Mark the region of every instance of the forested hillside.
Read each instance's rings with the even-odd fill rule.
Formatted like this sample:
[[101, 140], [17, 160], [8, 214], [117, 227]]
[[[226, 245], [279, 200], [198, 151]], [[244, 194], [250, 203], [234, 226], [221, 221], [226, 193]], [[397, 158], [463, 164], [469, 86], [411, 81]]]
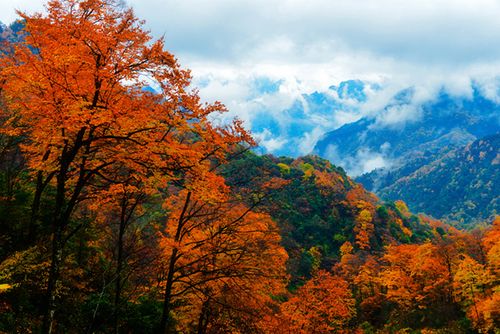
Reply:
[[364, 190], [362, 186], [352, 181], [341, 168], [336, 167], [326, 160], [313, 156], [308, 156], [296, 159], [267, 156], [261, 157], [248, 152], [245, 157], [231, 162], [225, 169], [227, 184], [254, 189], [258, 187], [253, 181], [271, 177], [283, 183], [282, 187], [260, 205], [261, 209], [267, 211], [279, 225], [284, 245], [289, 255], [288, 269], [292, 276], [292, 286], [305, 278], [310, 278], [313, 268], [330, 269], [340, 258], [340, 247], [348, 241], [356, 249], [377, 253], [383, 252], [385, 246], [392, 244], [423, 242], [432, 236], [431, 227], [422, 223], [418, 217], [407, 213], [405, 206], [402, 202], [383, 204], [372, 194]]
[[404, 199], [414, 211], [430, 214], [437, 218], [455, 222], [465, 227], [491, 219], [500, 212], [500, 134], [479, 139], [468, 145], [431, 158], [429, 162], [419, 165], [411, 169], [409, 165], [390, 171], [377, 171], [361, 176], [358, 181], [375, 188], [380, 196], [389, 200]]
[[[221, 103], [203, 104], [196, 90], [191, 88], [191, 77], [159, 39], [154, 41], [131, 10], [112, 0], [54, 0], [49, 2], [46, 14], [23, 15], [26, 41], [5, 45], [0, 61], [0, 333], [361, 333], [495, 333], [500, 326], [500, 220], [468, 233], [425, 216], [412, 214], [403, 201], [384, 203], [346, 175], [344, 170], [314, 155], [295, 159], [253, 154], [254, 140], [237, 119], [224, 123], [216, 122], [227, 110]], [[152, 81], [159, 87], [154, 93], [147, 88]]]

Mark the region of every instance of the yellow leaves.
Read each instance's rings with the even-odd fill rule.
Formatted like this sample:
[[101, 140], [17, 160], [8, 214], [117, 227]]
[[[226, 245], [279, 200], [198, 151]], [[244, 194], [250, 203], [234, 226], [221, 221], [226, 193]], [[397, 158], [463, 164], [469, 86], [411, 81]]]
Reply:
[[496, 322], [500, 315], [500, 289], [498, 285], [498, 276], [496, 272], [499, 263], [489, 262], [489, 268], [466, 255], [457, 265], [455, 270], [453, 282], [455, 295], [459, 301], [463, 304], [467, 311], [467, 315], [472, 321], [475, 328], [479, 329], [483, 332], [488, 332], [495, 328]]
[[395, 205], [398, 210], [403, 216], [408, 217], [411, 215], [409, 211], [409, 209], [404, 201], [400, 200], [398, 200], [394, 202]]
[[284, 163], [278, 163], [277, 166], [279, 167], [281, 175], [287, 175], [289, 174], [291, 169], [290, 166]]
[[23, 251], [16, 252], [4, 260], [0, 264], [0, 282], [3, 282], [4, 288], [12, 288], [21, 282], [25, 282], [27, 280], [41, 289], [47, 274], [48, 264], [48, 260], [42, 261], [40, 259], [41, 255], [36, 247], [32, 247]]
[[320, 266], [321, 262], [321, 256], [322, 256], [321, 252], [319, 248], [315, 246], [314, 246], [310, 248], [308, 252], [312, 258], [311, 271], [312, 274], [316, 273]]
[[342, 257], [346, 255], [352, 254], [354, 248], [353, 248], [352, 244], [348, 241], [345, 241], [340, 248], [340, 253]]
[[358, 215], [356, 221], [362, 224], [366, 224], [372, 222], [372, 215], [370, 211], [366, 209], [363, 209]]
[[373, 218], [371, 212], [366, 209], [362, 209], [360, 213], [356, 216], [356, 224], [354, 229], [356, 241], [356, 245], [361, 249], [370, 249], [370, 239], [373, 234], [374, 230], [374, 226], [372, 222]]
[[305, 179], [309, 179], [314, 173], [314, 167], [309, 163], [302, 163], [299, 167], [304, 173], [303, 178]]
[[1, 294], [11, 289], [13, 286], [9, 284], [0, 284], [0, 294]]
[[475, 303], [477, 298], [483, 294], [488, 285], [492, 283], [493, 279], [490, 273], [486, 270], [485, 266], [468, 256], [464, 256], [464, 258], [458, 263], [453, 277], [455, 294], [459, 300], [463, 302], [467, 306]]

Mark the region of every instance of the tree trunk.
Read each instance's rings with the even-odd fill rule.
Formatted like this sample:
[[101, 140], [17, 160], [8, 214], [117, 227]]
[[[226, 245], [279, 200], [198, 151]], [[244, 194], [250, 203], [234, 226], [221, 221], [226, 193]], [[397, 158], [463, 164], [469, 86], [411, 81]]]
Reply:
[[[178, 249], [174, 247], [171, 253], [168, 270], [166, 285], [165, 290], [163, 310], [160, 325], [160, 333], [169, 333], [170, 328], [170, 320], [171, 302], [173, 281], [175, 269], [175, 265], [177, 260]], [[191, 196], [191, 192], [188, 192], [186, 198], [182, 211], [177, 224], [176, 234], [174, 238], [175, 242], [179, 241], [182, 230], [184, 223], [184, 217], [189, 205], [190, 200]]]
[[[57, 182], [55, 204], [53, 225], [52, 240], [51, 261], [47, 289], [46, 294], [44, 316], [42, 326], [42, 334], [51, 334], [53, 329], [53, 324], [56, 307], [55, 293], [57, 281], [59, 277], [60, 265], [62, 261], [63, 234], [63, 230], [67, 222], [63, 218], [67, 216], [64, 213], [65, 194], [66, 188], [66, 176], [69, 164], [68, 164], [66, 159], [63, 158], [59, 172], [57, 176]], [[66, 148], [63, 151], [63, 157], [65, 156]]]
[[114, 312], [114, 330], [115, 334], [119, 333], [119, 319], [120, 305], [122, 282], [122, 277], [121, 279], [123, 264], [123, 250], [124, 242], [123, 242], [126, 226], [126, 204], [123, 204], [121, 212], [120, 221], [118, 240], [117, 260], [117, 264], [115, 276], [116, 281], [115, 284]]
[[210, 299], [207, 300], [202, 303], [202, 307], [198, 321], [198, 325], [197, 334], [205, 334], [207, 330], [208, 323], [209, 317], [209, 309]]
[[64, 175], [58, 178], [56, 199], [55, 216], [53, 224], [51, 261], [46, 295], [45, 308], [45, 312], [42, 327], [42, 334], [48, 334], [52, 333], [54, 316], [56, 307], [55, 292], [57, 281], [59, 276], [60, 266], [62, 259], [62, 249], [63, 229], [64, 223], [62, 220], [62, 215], [64, 199], [65, 183]]
[[[37, 220], [38, 220], [42, 194], [46, 186], [53, 176], [53, 174], [49, 175], [44, 181], [42, 170], [37, 172], [36, 188], [31, 208], [31, 214], [28, 231], [28, 242], [30, 243], [34, 241], [36, 233], [37, 225]], [[44, 162], [48, 159], [50, 154], [50, 150], [47, 150], [42, 158], [42, 162]]]
[[44, 317], [42, 327], [42, 334], [48, 334], [52, 333], [53, 327], [53, 323], [56, 306], [55, 294], [56, 286], [59, 274], [60, 266], [62, 259], [62, 230], [61, 226], [57, 226], [52, 238], [52, 248], [51, 261], [48, 284], [47, 288], [46, 297], [46, 305]]
[[173, 281], [174, 272], [176, 259], [178, 250], [174, 248], [171, 253], [169, 265], [165, 290], [163, 310], [162, 317], [160, 325], [160, 329], [161, 333], [169, 333], [170, 319], [171, 297]]

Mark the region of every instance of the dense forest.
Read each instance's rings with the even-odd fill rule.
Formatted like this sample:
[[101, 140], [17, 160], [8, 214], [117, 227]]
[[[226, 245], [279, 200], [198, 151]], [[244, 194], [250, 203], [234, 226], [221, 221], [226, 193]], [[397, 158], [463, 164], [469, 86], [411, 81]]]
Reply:
[[239, 120], [219, 122], [226, 110], [224, 104], [204, 104], [191, 84], [191, 76], [165, 48], [163, 39], [154, 41], [132, 10], [113, 0], [51, 0], [45, 14], [23, 14], [13, 30], [24, 38], [4, 40], [0, 63], [0, 333], [498, 333], [500, 326], [500, 218], [485, 222], [474, 230], [462, 231], [424, 215], [413, 215], [403, 201], [384, 203], [346, 175], [344, 170], [314, 155], [294, 159], [253, 153], [256, 144]]
[[491, 219], [490, 215], [500, 212], [500, 132], [477, 140], [468, 145], [452, 150], [432, 159], [427, 163], [416, 166], [415, 170], [408, 169], [408, 165], [389, 172], [377, 171], [364, 175], [356, 180], [366, 184], [377, 183], [377, 192], [382, 198], [397, 199], [406, 198], [409, 206], [415, 210], [426, 213], [438, 218], [455, 223], [460, 226], [467, 227], [479, 222]]

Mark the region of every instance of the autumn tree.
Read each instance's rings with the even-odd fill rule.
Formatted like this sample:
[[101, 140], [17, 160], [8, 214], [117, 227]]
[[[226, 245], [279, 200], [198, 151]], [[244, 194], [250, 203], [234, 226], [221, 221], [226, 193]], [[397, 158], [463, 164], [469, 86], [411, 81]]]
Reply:
[[360, 205], [361, 211], [357, 214], [356, 219], [356, 224], [354, 230], [356, 241], [356, 245], [361, 249], [370, 249], [370, 238], [373, 234], [374, 230], [373, 217], [369, 209], [364, 208]]
[[347, 282], [338, 276], [334, 276], [326, 271], [319, 271], [316, 275], [303, 286], [287, 301], [281, 305], [281, 321], [275, 331], [281, 333], [326, 333], [334, 331], [340, 333], [345, 329], [349, 321], [355, 314], [355, 301], [349, 289]]
[[449, 273], [447, 269], [446, 262], [440, 257], [436, 246], [428, 242], [421, 245], [392, 245], [388, 247], [387, 252], [382, 258], [386, 263], [380, 274], [381, 283], [387, 291], [386, 298], [397, 305], [397, 311], [402, 312], [408, 316], [416, 314], [421, 310], [430, 309], [438, 309], [441, 307], [446, 307], [451, 301], [452, 288], [450, 285]]
[[339, 249], [340, 253], [340, 261], [336, 264], [334, 268], [335, 272], [348, 281], [352, 281], [357, 274], [361, 265], [363, 264], [363, 260], [358, 253], [354, 252], [354, 248], [350, 242], [346, 241]]
[[[270, 295], [281, 293], [285, 282], [285, 263], [287, 256], [280, 244], [280, 238], [275, 224], [266, 214], [255, 212], [255, 205], [248, 207], [228, 194], [221, 194], [213, 198], [214, 192], [207, 193], [202, 191], [184, 190], [167, 202], [170, 210], [169, 220], [163, 241], [163, 245], [167, 268], [166, 273], [163, 314], [160, 332], [170, 330], [172, 326], [171, 315], [175, 314], [176, 319], [180, 326], [193, 326], [193, 321], [201, 333], [214, 332], [223, 325], [218, 321], [224, 318], [229, 321], [237, 316], [241, 324], [254, 324], [260, 313], [271, 300]], [[184, 303], [187, 307], [175, 309], [174, 304]], [[236, 329], [226, 322], [224, 326], [227, 331]], [[254, 304], [254, 308], [246, 308], [238, 301], [245, 300], [247, 307]]]
[[[482, 241], [486, 255], [487, 263], [491, 274], [496, 277], [500, 277], [500, 216], [497, 216], [493, 222], [492, 226], [487, 230]], [[497, 283], [500, 283], [499, 280], [498, 278]]]
[[484, 265], [481, 264], [469, 256], [465, 256], [458, 264], [454, 276], [454, 288], [457, 298], [462, 304], [470, 317], [478, 328], [482, 328], [482, 317], [478, 308], [478, 303], [486, 298], [489, 286], [492, 282], [493, 278], [488, 272]]
[[[237, 122], [225, 128], [214, 128], [206, 119], [211, 113], [225, 111], [220, 104], [202, 105], [196, 93], [187, 89], [190, 82], [190, 72], [181, 69], [173, 55], [164, 50], [163, 40], [153, 41], [132, 11], [114, 0], [51, 0], [47, 6], [47, 14], [20, 14], [26, 25], [26, 42], [15, 46], [12, 55], [3, 55], [1, 60], [2, 94], [11, 113], [2, 130], [7, 135], [20, 135], [25, 138], [22, 149], [36, 184], [32, 209], [32, 219], [37, 220], [41, 197], [50, 187], [54, 187], [54, 203], [51, 226], [52, 243], [45, 312], [42, 332], [49, 333], [53, 330], [53, 322], [57, 304], [55, 291], [60, 274], [64, 244], [81, 226], [72, 224], [72, 217], [76, 209], [90, 200], [114, 177], [117, 170], [124, 167], [134, 171], [134, 177], [140, 180], [154, 175], [157, 188], [164, 188], [168, 182], [183, 182], [187, 174], [198, 175], [190, 179], [194, 182], [206, 176], [206, 166], [202, 162], [211, 157], [223, 157], [226, 146], [243, 141], [252, 142]], [[144, 90], [146, 77], [160, 87], [157, 95]]]
[[362, 250], [370, 250], [371, 246], [370, 241], [373, 235], [375, 228], [373, 221], [375, 212], [375, 207], [374, 205], [378, 200], [373, 194], [366, 192], [364, 188], [360, 185], [355, 185], [352, 189], [347, 192], [344, 203], [353, 209], [355, 217], [355, 225], [353, 229], [356, 241], [355, 243], [358, 248]]

